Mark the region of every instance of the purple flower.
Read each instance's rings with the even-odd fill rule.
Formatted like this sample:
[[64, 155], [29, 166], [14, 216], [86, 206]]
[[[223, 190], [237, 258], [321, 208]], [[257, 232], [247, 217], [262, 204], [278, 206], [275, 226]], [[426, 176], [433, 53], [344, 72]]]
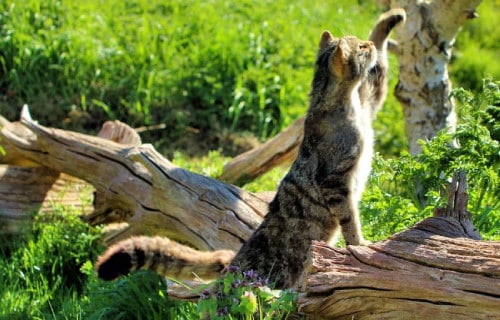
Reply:
[[223, 291], [217, 290], [214, 294], [214, 295], [217, 299], [221, 299], [225, 297], [225, 293], [224, 295]]
[[209, 299], [211, 295], [210, 291], [208, 289], [204, 289], [201, 293], [200, 295], [200, 299]]
[[243, 272], [243, 276], [249, 279], [253, 279], [254, 280], [258, 278], [259, 276], [257, 272], [255, 270], [251, 269], [247, 271], [245, 271]]
[[269, 279], [267, 278], [263, 278], [259, 277], [259, 280], [258, 280], [261, 286], [268, 286], [269, 284]]
[[231, 284], [232, 288], [238, 288], [244, 285], [244, 283], [241, 279], [237, 279]]

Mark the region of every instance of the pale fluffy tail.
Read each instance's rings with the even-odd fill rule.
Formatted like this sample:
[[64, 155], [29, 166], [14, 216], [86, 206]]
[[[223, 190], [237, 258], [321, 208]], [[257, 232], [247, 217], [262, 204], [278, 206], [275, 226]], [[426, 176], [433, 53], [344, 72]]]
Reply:
[[235, 256], [235, 252], [227, 250], [209, 251], [204, 252], [196, 250], [163, 237], [152, 237], [141, 236], [130, 238], [119, 242], [109, 247], [104, 254], [99, 257], [95, 265], [99, 278], [106, 280], [112, 280], [116, 278], [127, 274], [135, 270], [142, 269], [151, 270], [161, 275], [181, 280], [191, 280], [197, 277], [208, 280], [220, 277], [221, 273], [229, 264]]

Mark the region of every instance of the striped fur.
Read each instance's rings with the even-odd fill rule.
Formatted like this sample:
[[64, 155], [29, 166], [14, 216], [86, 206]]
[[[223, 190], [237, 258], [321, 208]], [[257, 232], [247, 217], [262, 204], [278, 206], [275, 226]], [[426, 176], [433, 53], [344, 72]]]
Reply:
[[164, 237], [154, 237], [138, 236], [121, 241], [108, 248], [104, 254], [99, 257], [95, 265], [99, 277], [104, 280], [111, 280], [139, 269], [153, 270], [157, 273], [171, 278], [191, 280], [196, 277], [204, 279], [211, 279], [219, 277], [222, 271], [231, 261], [234, 257], [235, 253], [229, 250], [208, 251], [204, 252], [193, 249]]

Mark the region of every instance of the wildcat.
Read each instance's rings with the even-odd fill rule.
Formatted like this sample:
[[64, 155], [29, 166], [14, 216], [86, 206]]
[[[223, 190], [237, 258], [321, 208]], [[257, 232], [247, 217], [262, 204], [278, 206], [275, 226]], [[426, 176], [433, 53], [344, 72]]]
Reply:
[[371, 121], [382, 104], [387, 90], [387, 64], [386, 49], [388, 35], [394, 26], [406, 18], [402, 9], [394, 9], [383, 15], [373, 30], [369, 41], [363, 41], [351, 36], [335, 38], [327, 30], [321, 36], [310, 97], [310, 103], [304, 127], [304, 138], [297, 157], [291, 168], [280, 184], [277, 192], [262, 223], [243, 245], [236, 255], [231, 251], [202, 252], [183, 246], [165, 238], [134, 237], [120, 242], [110, 247], [95, 263], [99, 278], [110, 280], [140, 268], [152, 270], [171, 277], [192, 278], [192, 271], [203, 278], [218, 278], [228, 265], [238, 266], [243, 270], [253, 270], [270, 279], [276, 288], [295, 287], [303, 269], [303, 263], [312, 240], [330, 241], [341, 230], [347, 244], [358, 245], [367, 243], [362, 237], [357, 206], [371, 167], [371, 159], [373, 151], [373, 133]]

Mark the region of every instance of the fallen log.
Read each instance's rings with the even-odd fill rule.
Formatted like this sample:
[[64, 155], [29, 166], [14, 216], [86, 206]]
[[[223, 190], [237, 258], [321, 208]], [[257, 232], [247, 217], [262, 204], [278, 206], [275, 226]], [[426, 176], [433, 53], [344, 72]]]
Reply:
[[286, 129], [265, 143], [236, 157], [224, 166], [223, 172], [219, 178], [225, 182], [239, 185], [243, 184], [256, 178], [270, 170], [276, 166], [293, 162], [298, 154], [299, 146], [303, 138], [303, 129], [305, 117], [301, 117]]
[[162, 235], [203, 250], [220, 249], [224, 248], [237, 250], [259, 224], [267, 210], [268, 198], [263, 198], [231, 185], [190, 172], [174, 165], [163, 157], [150, 145], [135, 146], [119, 144], [109, 140], [68, 131], [44, 127], [31, 120], [29, 116], [24, 116], [21, 120], [25, 127], [10, 122], [0, 116], [0, 138], [15, 148], [24, 157], [43, 166], [80, 178], [93, 185], [99, 195], [98, 206], [92, 214], [84, 216], [85, 220], [94, 225], [115, 222], [128, 222], [126, 227], [112, 232], [104, 240], [106, 244], [135, 235]]
[[88, 214], [93, 211], [92, 200], [92, 196], [93, 188], [82, 180], [67, 175], [46, 167], [30, 167], [7, 165], [0, 165], [0, 234], [10, 234], [21, 233], [31, 226], [35, 214], [43, 215], [52, 212], [58, 207], [70, 208], [78, 214]]
[[500, 242], [482, 242], [470, 219], [470, 215], [465, 209], [467, 201], [464, 176], [462, 176], [459, 189], [452, 184], [449, 204], [446, 209], [436, 210], [435, 216], [422, 221], [410, 229], [397, 234], [383, 241], [367, 246], [349, 246], [345, 248], [332, 248], [321, 242], [313, 243], [308, 258], [298, 301], [299, 311], [326, 319], [500, 319]]
[[[44, 167], [40, 164], [24, 156], [21, 151], [3, 139], [0, 146], [4, 151], [0, 156], [0, 233], [6, 234], [21, 233], [27, 230], [31, 225], [35, 214], [43, 215], [51, 213], [58, 207], [71, 208], [75, 214], [88, 215], [106, 205], [99, 193], [95, 191], [92, 185], [81, 179], [60, 172], [52, 168]], [[141, 141], [139, 135], [127, 125], [118, 121], [106, 121], [97, 136], [122, 144], [140, 145]], [[21, 122], [14, 122], [10, 124], [11, 132], [16, 132], [19, 136], [30, 135], [30, 131]], [[26, 107], [21, 114], [24, 118], [31, 119]]]

